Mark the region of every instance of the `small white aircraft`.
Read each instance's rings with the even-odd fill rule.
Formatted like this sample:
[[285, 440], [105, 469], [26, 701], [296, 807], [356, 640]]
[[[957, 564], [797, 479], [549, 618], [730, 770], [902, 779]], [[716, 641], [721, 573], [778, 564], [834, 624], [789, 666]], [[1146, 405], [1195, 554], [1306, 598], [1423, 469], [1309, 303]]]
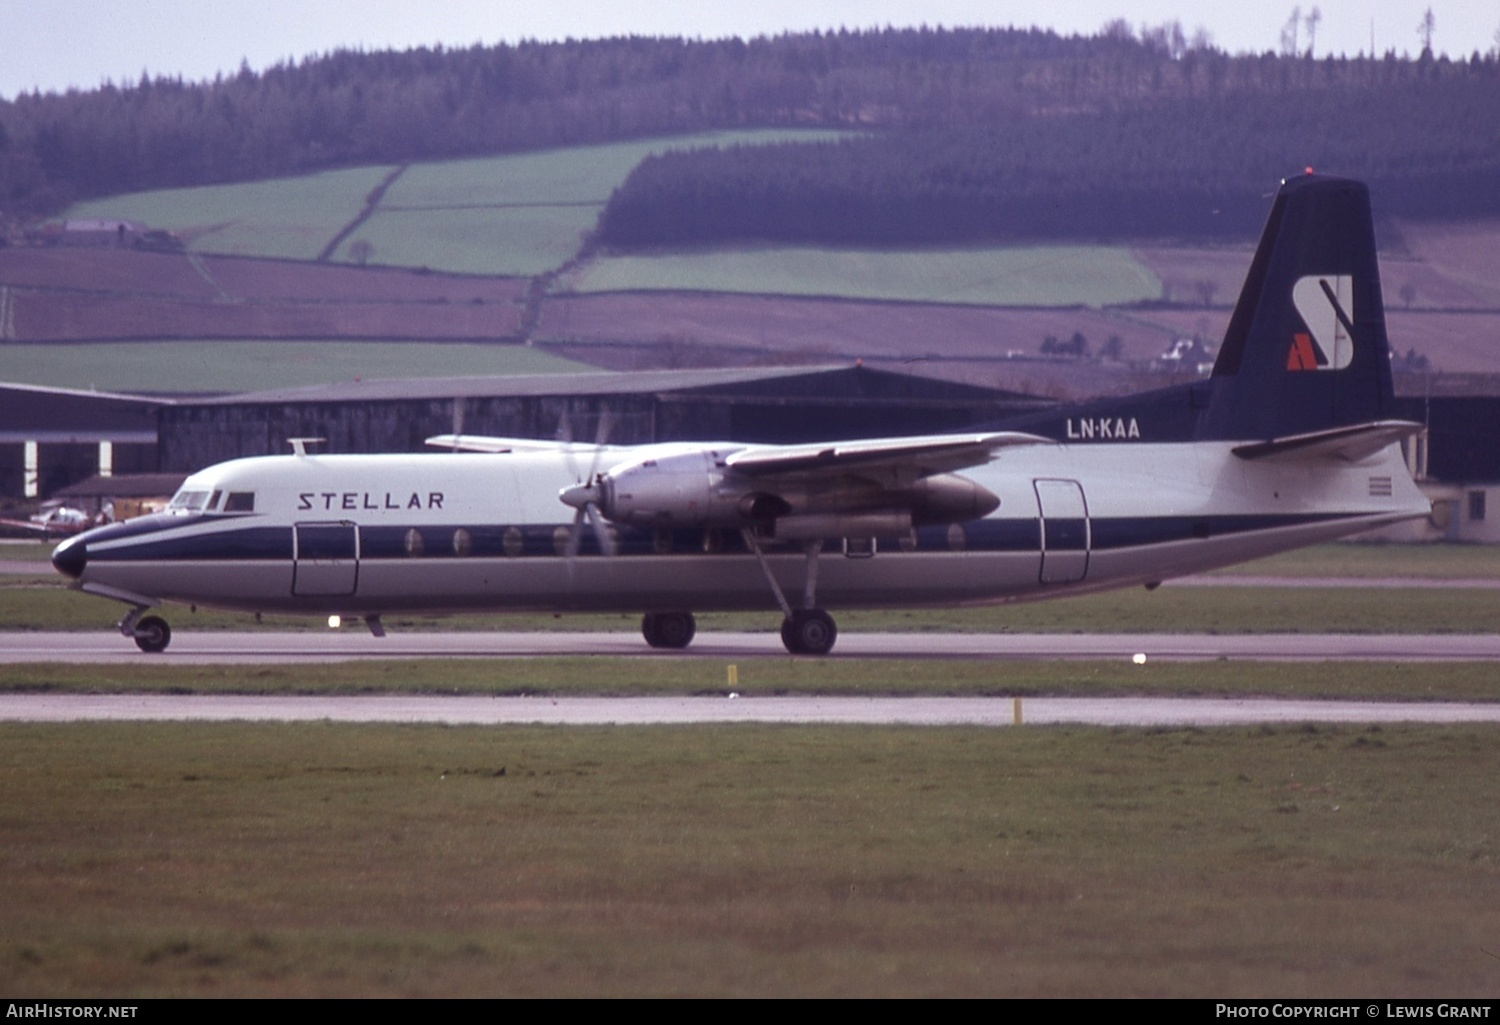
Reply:
[[44, 542], [81, 533], [97, 522], [82, 510], [66, 506], [58, 506], [33, 515], [27, 520], [0, 519], [0, 527], [31, 534]]
[[694, 610], [781, 609], [783, 642], [793, 654], [825, 654], [836, 641], [831, 609], [1004, 603], [1142, 585], [1430, 514], [1430, 506], [1409, 475], [1399, 444], [1421, 426], [1393, 419], [1389, 359], [1367, 188], [1360, 183], [1310, 174], [1282, 183], [1210, 378], [1198, 384], [1037, 414], [988, 432], [792, 445], [681, 442], [631, 446], [455, 436], [430, 439], [445, 454], [317, 455], [296, 439], [292, 455], [234, 460], [193, 474], [163, 513], [89, 531], [58, 546], [52, 561], [81, 590], [131, 605], [118, 628], [147, 652], [166, 648], [171, 630], [152, 610], [167, 601], [243, 610], [361, 617], [379, 637], [382, 614], [472, 611], [640, 611], [649, 645], [682, 649], [695, 635]]

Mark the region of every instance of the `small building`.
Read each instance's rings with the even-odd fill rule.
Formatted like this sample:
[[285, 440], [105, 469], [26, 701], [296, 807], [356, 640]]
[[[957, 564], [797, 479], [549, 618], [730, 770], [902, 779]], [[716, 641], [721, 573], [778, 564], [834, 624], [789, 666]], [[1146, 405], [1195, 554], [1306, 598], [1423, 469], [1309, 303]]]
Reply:
[[1500, 543], [1500, 375], [1398, 375], [1395, 416], [1425, 424], [1427, 431], [1407, 445], [1408, 465], [1435, 507], [1429, 522], [1410, 525], [1403, 539], [1490, 543]]
[[15, 498], [42, 498], [95, 474], [154, 472], [157, 468], [157, 413], [166, 401], [136, 396], [0, 383], [0, 496]]
[[134, 247], [148, 231], [147, 225], [137, 221], [119, 218], [78, 218], [56, 222], [48, 222], [36, 230], [28, 233], [28, 240], [36, 244], [81, 247]]

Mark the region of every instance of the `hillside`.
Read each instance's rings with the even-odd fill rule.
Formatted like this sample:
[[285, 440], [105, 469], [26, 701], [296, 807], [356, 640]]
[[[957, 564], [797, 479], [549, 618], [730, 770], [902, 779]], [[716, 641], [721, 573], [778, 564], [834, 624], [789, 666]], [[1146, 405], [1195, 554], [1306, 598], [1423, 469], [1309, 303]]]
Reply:
[[991, 238], [1044, 231], [1078, 238], [1079, 226], [1100, 217], [1108, 232], [1253, 230], [1257, 189], [1306, 165], [1382, 181], [1393, 212], [1409, 215], [1496, 213], [1500, 140], [1482, 128], [1500, 122], [1500, 57], [1475, 55], [1467, 60], [1383, 57], [1313, 59], [1303, 54], [1227, 54], [1169, 24], [1135, 32], [1120, 20], [1092, 38], [1016, 29], [932, 29], [793, 34], [744, 41], [629, 38], [401, 52], [341, 52], [198, 83], [161, 79], [0, 102], [0, 219], [24, 221], [105, 195], [526, 152], [702, 132], [774, 127], [861, 130], [871, 138], [830, 147], [648, 161], [603, 224], [610, 243], [635, 245], [744, 236], [796, 241], [882, 243]]
[[[227, 238], [261, 241], [269, 252], [285, 252], [282, 213], [308, 194], [305, 178], [256, 183], [253, 204], [232, 186], [221, 210], [199, 188], [117, 199], [187, 232], [189, 252], [159, 255], [126, 249], [0, 248], [0, 379], [120, 389], [217, 390], [373, 376], [511, 372], [586, 364], [617, 369], [853, 361], [934, 376], [1067, 396], [1140, 389], [1197, 371], [1158, 359], [1177, 337], [1219, 338], [1250, 261], [1249, 244], [983, 247], [939, 250], [752, 246], [625, 255], [589, 250], [580, 238], [550, 257], [530, 244], [508, 245], [479, 230], [471, 238], [497, 262], [531, 260], [535, 276], [463, 274], [376, 265], [383, 258], [423, 260], [447, 251], [448, 216], [457, 206], [529, 208], [602, 195], [607, 178], [578, 189], [539, 169], [574, 165], [594, 175], [619, 153], [604, 146], [528, 158], [411, 166], [399, 181], [423, 190], [388, 188], [376, 208], [402, 207], [410, 238], [372, 251], [368, 264], [223, 255], [208, 251]], [[1393, 344], [1442, 372], [1485, 373], [1500, 365], [1500, 293], [1489, 260], [1500, 247], [1500, 220], [1485, 222], [1387, 221], [1382, 264]], [[1086, 359], [1042, 354], [1047, 338], [1069, 342], [1077, 335], [1087, 344]], [[345, 226], [330, 218], [304, 251], [324, 248]], [[231, 213], [235, 234], [191, 229]], [[369, 182], [384, 168], [348, 172], [346, 182]], [[106, 201], [85, 208], [100, 215], [116, 208]], [[546, 363], [548, 352], [578, 363]]]
[[[184, 368], [160, 343], [177, 338], [199, 366], [222, 362], [224, 372], [192, 375], [196, 387], [242, 373], [249, 342], [363, 345], [427, 346], [391, 357], [419, 374], [475, 365], [455, 345], [494, 349], [490, 366], [547, 352], [615, 368], [849, 360], [1065, 396], [1124, 390], [1195, 372], [1204, 357], [1160, 359], [1179, 338], [1216, 342], [1238, 291], [1274, 180], [1314, 158], [1322, 170], [1373, 177], [1392, 338], [1404, 368], [1489, 372], [1500, 349], [1500, 297], [1489, 255], [1500, 248], [1500, 137], [1474, 126], [1500, 123], [1500, 60], [1332, 60], [1225, 54], [1163, 35], [1116, 32], [1091, 39], [999, 30], [812, 34], [751, 41], [618, 40], [398, 54], [339, 54], [199, 85], [160, 81], [0, 104], [0, 223], [47, 209], [80, 218], [127, 218], [179, 235], [183, 254], [11, 247], [0, 251], [0, 378], [45, 372], [47, 345], [126, 345], [167, 389]], [[332, 360], [257, 352], [289, 373], [365, 373], [348, 349]], [[119, 363], [88, 350], [100, 370]]]

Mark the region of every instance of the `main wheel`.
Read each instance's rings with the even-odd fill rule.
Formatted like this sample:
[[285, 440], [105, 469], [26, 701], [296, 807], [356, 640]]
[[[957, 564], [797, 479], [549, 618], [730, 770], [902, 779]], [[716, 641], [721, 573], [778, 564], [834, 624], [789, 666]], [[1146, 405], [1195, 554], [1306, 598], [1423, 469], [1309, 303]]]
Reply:
[[165, 620], [157, 616], [148, 616], [141, 619], [135, 626], [132, 637], [141, 651], [149, 653], [159, 653], [166, 649], [171, 639], [171, 629]]
[[781, 632], [783, 642], [788, 651], [794, 654], [825, 655], [833, 648], [837, 635], [837, 629], [832, 617], [821, 609], [794, 611], [792, 615], [783, 621]]
[[649, 613], [644, 616], [642, 622], [642, 634], [650, 647], [668, 649], [681, 649], [687, 647], [694, 638], [696, 631], [696, 621], [691, 613]]

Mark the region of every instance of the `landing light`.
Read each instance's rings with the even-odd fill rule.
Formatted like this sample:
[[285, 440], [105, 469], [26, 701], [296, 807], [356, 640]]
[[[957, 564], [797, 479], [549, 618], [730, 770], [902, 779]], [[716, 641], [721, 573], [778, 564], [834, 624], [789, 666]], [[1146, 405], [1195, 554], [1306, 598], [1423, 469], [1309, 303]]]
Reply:
[[327, 621], [329, 629], [339, 629], [341, 626], [341, 616], [337, 615], [330, 615]]

